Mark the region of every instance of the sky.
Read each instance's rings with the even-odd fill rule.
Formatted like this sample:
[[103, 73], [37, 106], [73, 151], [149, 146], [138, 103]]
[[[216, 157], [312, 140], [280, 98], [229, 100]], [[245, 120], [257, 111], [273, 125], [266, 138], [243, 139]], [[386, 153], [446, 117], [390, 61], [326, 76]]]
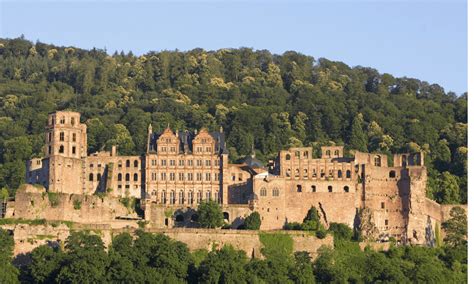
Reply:
[[398, 77], [406, 76], [441, 85], [447, 91], [452, 91], [459, 95], [467, 91], [467, 0], [420, 0], [416, 1], [400, 0], [331, 1], [239, 0], [226, 1], [222, 0], [134, 1], [21, 1], [0, 0], [0, 38], [14, 38], [23, 34], [27, 40], [84, 48], [106, 48], [109, 53], [116, 51], [131, 51], [136, 54], [143, 54], [149, 51], [172, 50], [190, 50], [198, 47], [210, 50], [245, 47], [264, 49], [280, 54], [288, 50], [294, 50], [313, 57], [341, 61], [351, 66], [367, 66]]

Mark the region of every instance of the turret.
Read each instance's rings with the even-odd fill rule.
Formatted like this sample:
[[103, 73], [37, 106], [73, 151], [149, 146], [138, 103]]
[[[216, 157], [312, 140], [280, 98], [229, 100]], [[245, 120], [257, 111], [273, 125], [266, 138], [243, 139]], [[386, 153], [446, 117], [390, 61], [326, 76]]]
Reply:
[[80, 114], [76, 112], [63, 111], [59, 111], [48, 115], [48, 124], [45, 133], [45, 157], [55, 156], [56, 155], [73, 158], [79, 158], [87, 156], [87, 140], [86, 125], [80, 123]]

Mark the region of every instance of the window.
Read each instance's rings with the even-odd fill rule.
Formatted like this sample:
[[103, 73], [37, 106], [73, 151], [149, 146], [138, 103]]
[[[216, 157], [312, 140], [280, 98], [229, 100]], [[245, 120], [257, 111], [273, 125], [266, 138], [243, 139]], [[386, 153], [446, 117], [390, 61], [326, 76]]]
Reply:
[[303, 156], [304, 158], [308, 158], [309, 154], [308, 155], [308, 151], [304, 151]]
[[189, 204], [193, 204], [193, 193], [194, 192], [190, 191], [188, 193], [188, 202]]
[[328, 192], [333, 192], [333, 187], [332, 186], [328, 186]]
[[179, 166], [184, 166], [184, 160], [179, 160]]
[[301, 185], [297, 185], [297, 192], [302, 192], [302, 186]]
[[316, 192], [316, 185], [313, 185], [311, 186], [312, 192]]
[[206, 181], [210, 181], [211, 179], [211, 173], [206, 173], [205, 177], [206, 175]]
[[65, 138], [64, 132], [60, 132], [60, 141], [64, 141], [64, 136]]
[[122, 168], [122, 161], [119, 161], [118, 164], [118, 168]]
[[152, 167], [153, 166], [156, 166], [156, 160], [153, 159], [151, 162]]
[[334, 155], [337, 157], [339, 157], [339, 150], [335, 150]]
[[64, 147], [62, 144], [59, 149], [59, 153], [64, 153]]
[[327, 150], [326, 152], [326, 156], [330, 157], [331, 155], [331, 154], [330, 150]]
[[138, 160], [135, 160], [134, 162], [134, 166], [136, 169], [139, 165]]
[[76, 148], [74, 145], [72, 148], [72, 154], [76, 154]]
[[196, 176], [196, 180], [198, 181], [202, 181], [202, 173], [197, 173]]
[[166, 193], [167, 192], [163, 191], [161, 193], [161, 202], [162, 204], [166, 204]]
[[52, 134], [50, 133], [48, 133], [48, 141], [51, 142], [52, 140]]
[[52, 150], [51, 146], [48, 146], [48, 154], [51, 154]]
[[389, 178], [395, 178], [396, 176], [396, 172], [392, 170], [392, 171], [389, 172]]
[[321, 173], [320, 174], [321, 178], [324, 178], [325, 177], [325, 173], [323, 169], [321, 169]]
[[193, 166], [193, 160], [188, 160], [188, 166]]
[[208, 203], [211, 199], [211, 193], [212, 192], [208, 191], [206, 193], [206, 201], [208, 201]]
[[197, 160], [197, 166], [202, 166], [202, 160]]
[[344, 188], [344, 192], [348, 193], [349, 191], [349, 186], [344, 186], [343, 190]]
[[385, 226], [388, 226], [389, 222], [387, 218], [385, 221]]
[[175, 173], [170, 173], [170, 181], [174, 181], [175, 179]]
[[197, 192], [197, 203], [201, 203], [202, 201], [202, 192]]
[[167, 147], [161, 147], [161, 151], [163, 152], [167, 152]]
[[62, 117], [60, 119], [60, 124], [64, 124], [65, 123], [65, 119], [66, 118]]
[[174, 147], [170, 147], [170, 152], [174, 153], [176, 150], [176, 148]]
[[279, 189], [278, 188], [274, 188], [272, 191], [272, 196], [274, 197], [278, 197], [279, 195]]
[[301, 152], [297, 151], [296, 150], [295, 155], [297, 158], [300, 158], [300, 153]]
[[184, 179], [185, 176], [184, 173], [178, 173], [178, 178], [180, 181], [184, 181], [185, 177]]
[[73, 116], [71, 119], [71, 125], [73, 125], [74, 127], [75, 123], [75, 119]]
[[156, 173], [152, 173], [152, 181], [156, 181]]
[[286, 154], [286, 158], [284, 159], [289, 160], [291, 159], [291, 158], [290, 154]]
[[338, 170], [338, 178], [342, 178], [342, 170]]
[[161, 160], [161, 166], [166, 166], [166, 160]]
[[242, 173], [239, 173], [238, 176], [238, 180], [241, 181], [243, 180], [243, 176]]
[[211, 166], [211, 161], [210, 160], [206, 160], [205, 163], [205, 164], [207, 167]]
[[101, 179], [101, 175], [99, 172], [97, 175], [97, 181], [101, 182], [100, 181]]
[[185, 192], [181, 191], [179, 193], [178, 199], [178, 203], [180, 204], [184, 204], [184, 193]]
[[383, 202], [381, 202], [381, 209], [385, 209], [385, 203]]
[[219, 173], [215, 173], [214, 175], [214, 179], [215, 181], [219, 181]]
[[261, 188], [260, 191], [260, 196], [267, 196], [267, 192], [266, 188]]
[[219, 165], [219, 160], [217, 159], [218, 160], [214, 160], [214, 166], [218, 167]]
[[119, 181], [122, 181], [122, 175], [120, 172], [117, 177], [118, 182]]
[[136, 173], [134, 173], [133, 178], [134, 181], [138, 181], [138, 174]]
[[381, 157], [378, 155], [376, 155], [374, 159], [374, 162], [375, 166], [380, 167], [381, 165]]
[[172, 191], [170, 193], [170, 202], [171, 204], [175, 204], [175, 193], [176, 192]]
[[167, 173], [161, 173], [161, 180], [166, 180], [167, 179], [166, 174]]
[[76, 142], [76, 133], [73, 133], [72, 136], [72, 141], [75, 142]]
[[192, 173], [188, 173], [187, 175], [187, 179], [190, 181], [194, 180], [193, 179], [193, 174]]
[[93, 173], [90, 173], [89, 176], [89, 181], [93, 181], [93, 177], [94, 177]]
[[125, 176], [125, 181], [130, 181], [130, 175], [128, 172]]
[[346, 172], [346, 178], [350, 179], [351, 177], [351, 172], [352, 171], [348, 170]]
[[[181, 214], [180, 214], [176, 216], [175, 221], [178, 222], [183, 222], [184, 220], [184, 216]], [[181, 202], [180, 204], [182, 204]]]
[[170, 166], [175, 166], [175, 160], [170, 160]]

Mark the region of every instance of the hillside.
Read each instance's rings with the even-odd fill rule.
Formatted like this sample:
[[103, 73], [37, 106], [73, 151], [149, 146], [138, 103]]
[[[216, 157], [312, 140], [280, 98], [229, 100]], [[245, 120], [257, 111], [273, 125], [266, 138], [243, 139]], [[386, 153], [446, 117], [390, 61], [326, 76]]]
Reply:
[[389, 74], [381, 74], [375, 69], [357, 66], [352, 68], [341, 62], [315, 58], [291, 51], [279, 55], [263, 50], [255, 51], [249, 48], [208, 51], [197, 49], [185, 52], [175, 51], [150, 52], [142, 56], [120, 53], [110, 56], [103, 50], [85, 50], [73, 47], [61, 47], [19, 39], [0, 39], [0, 187], [7, 187], [11, 194], [24, 180], [26, 160], [31, 157], [40, 156], [47, 113], [57, 110], [70, 109], [81, 112], [88, 126], [89, 153], [118, 144], [121, 154], [141, 154], [145, 148], [147, 129], [150, 122], [155, 130], [164, 129], [168, 124], [174, 129], [195, 129], [205, 127], [215, 131], [222, 126], [226, 134], [231, 160], [236, 161], [255, 150], [258, 158], [264, 161], [275, 156], [280, 149], [293, 145], [345, 144], [347, 148], [373, 152], [425, 151], [429, 170], [429, 196], [441, 203], [467, 203], [467, 94], [458, 97], [452, 93], [446, 93], [441, 86], [409, 78], [396, 78]]

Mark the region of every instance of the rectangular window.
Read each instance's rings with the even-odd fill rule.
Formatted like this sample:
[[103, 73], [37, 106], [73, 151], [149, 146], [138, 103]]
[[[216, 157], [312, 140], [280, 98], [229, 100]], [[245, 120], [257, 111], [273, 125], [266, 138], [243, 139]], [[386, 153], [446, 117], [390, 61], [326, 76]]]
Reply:
[[174, 181], [175, 179], [175, 173], [170, 173], [170, 181]]
[[161, 160], [161, 166], [166, 166], [167, 163], [166, 160]]
[[152, 180], [155, 181], [156, 181], [156, 173], [152, 173]]
[[197, 166], [202, 166], [202, 160], [197, 160]]
[[188, 160], [188, 166], [193, 166], [193, 160]]
[[206, 173], [206, 181], [210, 181], [211, 179], [211, 173]]
[[76, 142], [76, 133], [73, 133], [72, 137], [72, 141], [75, 142]]
[[179, 160], [179, 166], [184, 166], [184, 160]]
[[184, 181], [184, 175], [185, 177], [184, 173], [179, 173], [179, 179], [180, 181]]
[[214, 160], [214, 166], [218, 167], [219, 165], [219, 160], [217, 159], [218, 160]]
[[197, 181], [202, 181], [202, 173], [197, 173], [196, 176]]
[[174, 147], [170, 147], [170, 152], [174, 153], [176, 150], [176, 148]]
[[156, 161], [154, 158], [151, 162], [152, 166], [156, 166]]
[[170, 160], [170, 166], [175, 166], [175, 160]]
[[208, 168], [211, 164], [211, 161], [210, 160], [206, 160], [205, 163]]
[[165, 181], [166, 179], [166, 173], [161, 173], [161, 180]]
[[385, 209], [385, 204], [383, 201], [381, 204], [381, 209]]
[[167, 152], [167, 148], [165, 147], [161, 147], [161, 151], [163, 152]]
[[215, 173], [214, 175], [215, 177], [215, 181], [218, 181], [219, 179], [219, 173]]
[[76, 154], [76, 148], [74, 145], [72, 148], [72, 154]]
[[188, 180], [191, 181], [193, 180], [193, 173], [188, 173], [187, 176]]
[[60, 132], [60, 141], [64, 141], [64, 132]]

